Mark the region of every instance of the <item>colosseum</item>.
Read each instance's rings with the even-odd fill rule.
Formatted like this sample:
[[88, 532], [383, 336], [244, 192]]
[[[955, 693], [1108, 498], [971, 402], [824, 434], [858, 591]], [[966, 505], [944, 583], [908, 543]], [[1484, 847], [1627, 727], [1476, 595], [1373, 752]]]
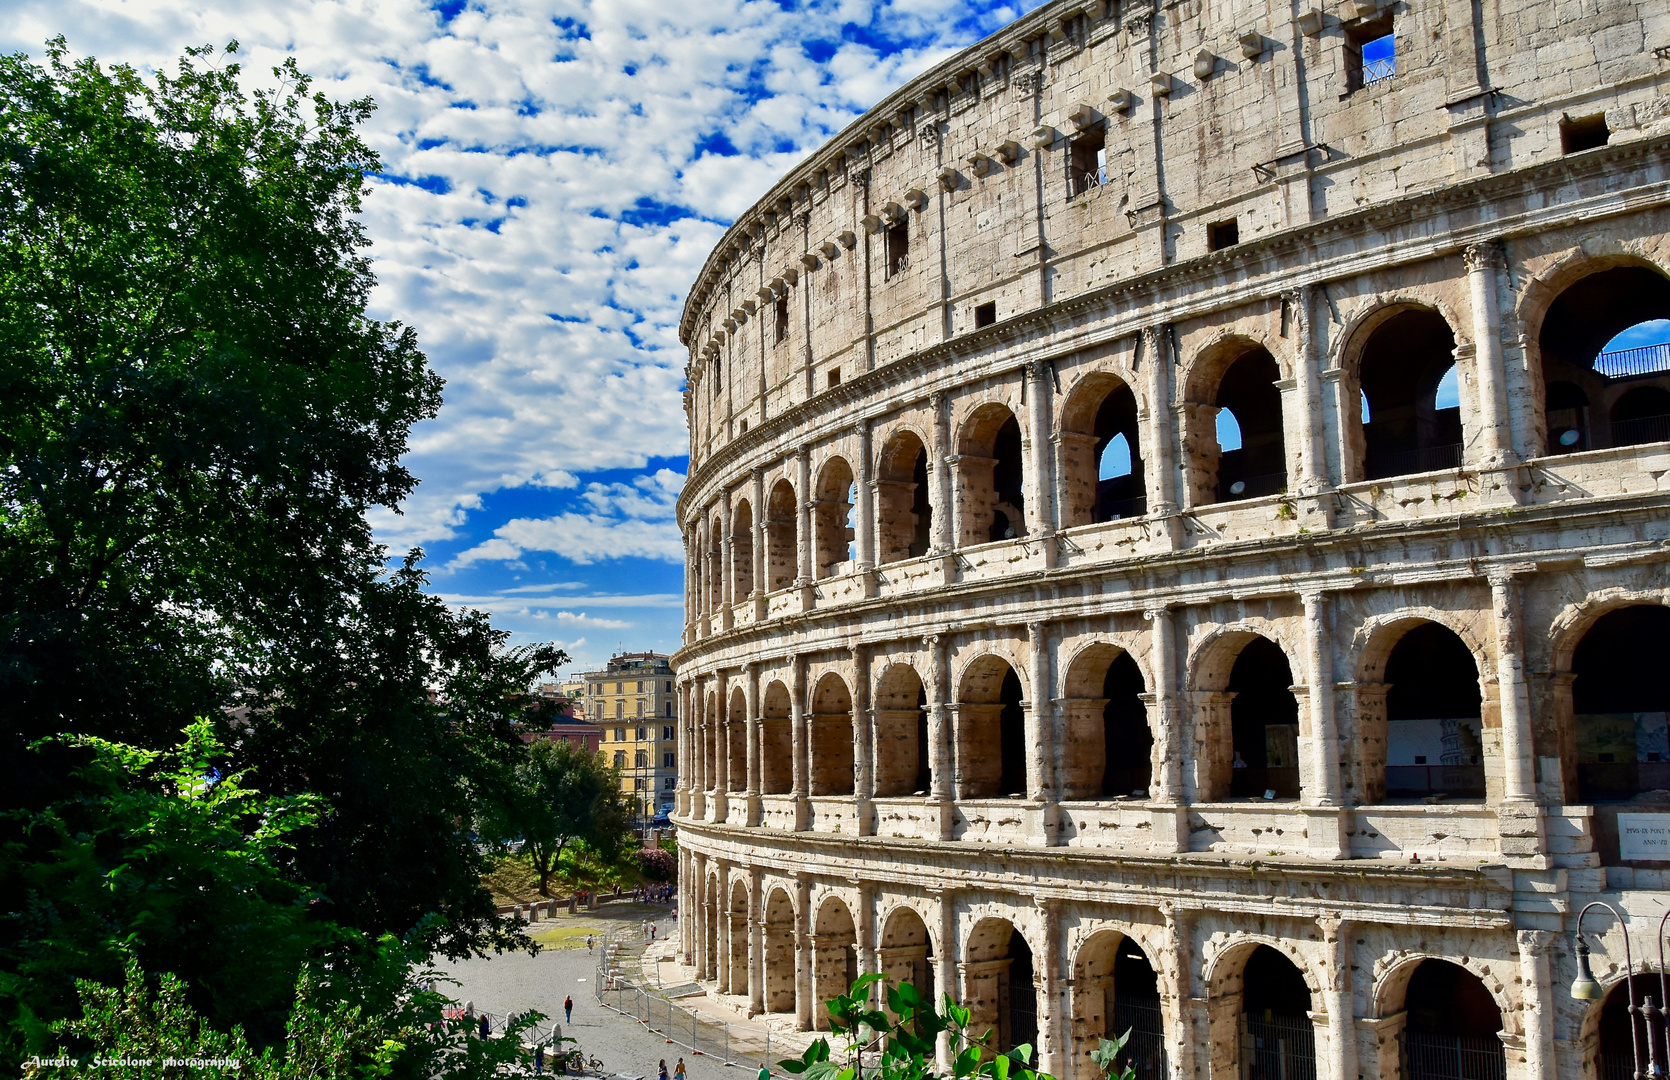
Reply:
[[[1064, 1080], [1094, 1080], [1097, 1040], [1124, 1030], [1143, 1080], [1628, 1078], [1638, 1051], [1666, 1061], [1662, 1019], [1629, 1003], [1664, 999], [1654, 935], [1670, 900], [1670, 349], [1670, 148], [1670, 4], [1615, 0], [1054, 0], [902, 87], [778, 181], [726, 234], [691, 289], [683, 315], [691, 469], [678, 509], [688, 555], [679, 737], [680, 947], [715, 995], [806, 1029], [828, 1026], [821, 1003], [862, 971], [954, 995], [1006, 1045], [1035, 1044], [1041, 1068]], [[1579, 986], [1579, 912], [1599, 900], [1581, 927], [1598, 985]]]

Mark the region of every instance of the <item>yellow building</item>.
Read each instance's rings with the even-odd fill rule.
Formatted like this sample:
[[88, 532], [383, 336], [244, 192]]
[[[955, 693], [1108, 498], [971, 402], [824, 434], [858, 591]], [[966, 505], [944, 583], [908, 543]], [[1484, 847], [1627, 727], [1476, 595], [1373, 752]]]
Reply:
[[601, 752], [621, 771], [623, 792], [631, 799], [640, 817], [647, 818], [673, 805], [677, 783], [676, 737], [677, 711], [674, 675], [667, 654], [651, 653], [622, 653], [610, 659], [605, 670], [583, 674], [585, 719], [602, 729]]

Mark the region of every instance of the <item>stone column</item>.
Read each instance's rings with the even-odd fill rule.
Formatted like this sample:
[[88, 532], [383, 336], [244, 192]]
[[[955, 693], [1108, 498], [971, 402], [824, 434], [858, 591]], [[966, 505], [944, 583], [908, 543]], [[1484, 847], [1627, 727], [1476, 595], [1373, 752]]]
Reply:
[[951, 840], [954, 820], [951, 745], [951, 719], [948, 701], [949, 683], [944, 640], [938, 635], [931, 635], [922, 639], [928, 659], [925, 688], [929, 707], [928, 726], [930, 743], [931, 797], [938, 808], [938, 835], [925, 835], [924, 839]]
[[[1174, 998], [1174, 1019], [1167, 1036], [1167, 1053], [1173, 1064], [1172, 1076], [1179, 1078], [1193, 1078], [1196, 1074], [1194, 1026], [1193, 1020], [1194, 1004], [1191, 981], [1194, 969], [1191, 946], [1192, 912], [1177, 908], [1172, 901], [1162, 901], [1159, 909], [1163, 919], [1166, 937], [1173, 959], [1171, 970], [1175, 973]], [[1161, 993], [1165, 997], [1165, 987], [1162, 980]], [[1164, 971], [1163, 963], [1158, 969]]]
[[800, 591], [802, 610], [810, 610], [815, 606], [813, 518], [815, 503], [811, 490], [809, 449], [803, 446], [799, 452], [797, 462], [798, 521], [796, 535], [796, 548], [798, 575], [796, 584]]
[[1305, 791], [1307, 805], [1319, 807], [1338, 807], [1343, 805], [1336, 718], [1332, 647], [1330, 635], [1331, 608], [1329, 598], [1320, 593], [1307, 593], [1302, 598], [1304, 613], [1310, 737], [1306, 742], [1310, 758], [1309, 773], [1314, 790]]
[[750, 993], [749, 1016], [756, 1016], [765, 1013], [765, 986], [763, 923], [763, 873], [758, 867], [750, 868], [750, 905], [747, 915], [747, 922], [749, 957], [749, 989]]
[[796, 879], [795, 941], [796, 948], [795, 979], [795, 996], [796, 1030], [807, 1031], [812, 1029], [813, 1017], [813, 960], [810, 927], [810, 878], [800, 874]]
[[1501, 738], [1503, 761], [1503, 801], [1513, 803], [1534, 802], [1533, 743], [1528, 692], [1525, 678], [1519, 585], [1509, 573], [1492, 573], [1489, 578], [1492, 593], [1493, 625], [1497, 653], [1496, 662], [1501, 722]]
[[874, 517], [875, 505], [871, 448], [871, 431], [869, 421], [863, 420], [854, 427], [858, 450], [854, 464], [856, 506], [854, 510], [855, 536], [855, 569], [863, 576], [867, 595], [872, 595], [874, 582], [876, 523]]
[[767, 546], [768, 530], [765, 503], [763, 469], [755, 468], [752, 477], [752, 571], [754, 614], [756, 620], [765, 618], [767, 611], [766, 595], [768, 591], [769, 567]]
[[858, 835], [873, 835], [874, 764], [873, 759], [873, 718], [871, 706], [869, 648], [861, 644], [855, 644], [851, 649], [854, 671], [854, 681], [852, 691], [852, 726], [854, 773], [853, 786]]
[[728, 681], [722, 669], [715, 672], [717, 707], [713, 718], [715, 735], [714, 772], [713, 785], [715, 813], [713, 819], [717, 824], [728, 820], [730, 779], [729, 772], [729, 742], [731, 734]]
[[1166, 344], [1167, 336], [1162, 327], [1144, 327], [1141, 333], [1142, 362], [1147, 365], [1146, 390], [1148, 414], [1146, 476], [1147, 512], [1152, 515], [1171, 515], [1178, 510], [1175, 475], [1173, 410], [1171, 400], [1171, 362]]
[[[858, 906], [856, 932], [856, 942], [858, 969], [860, 975], [879, 972], [876, 944], [877, 938], [875, 923], [876, 884], [860, 882], [858, 888]], [[883, 1007], [885, 1002], [883, 984], [872, 984], [868, 993], [871, 1006], [878, 1009]]]
[[1062, 999], [1067, 990], [1061, 970], [1062, 961], [1060, 916], [1060, 900], [1043, 898], [1036, 903], [1042, 928], [1042, 954], [1035, 972], [1035, 993], [1038, 1006], [1038, 1042], [1036, 1062], [1039, 1072], [1059, 1077], [1066, 1056], [1064, 1050], [1071, 1042], [1063, 1036], [1063, 1023], [1068, 1011]]
[[942, 584], [948, 584], [955, 580], [954, 550], [956, 546], [957, 511], [954, 493], [955, 457], [950, 435], [949, 400], [943, 393], [935, 393], [928, 398], [933, 414], [933, 445], [931, 452], [935, 496], [933, 538], [935, 552], [940, 556], [939, 569]]
[[721, 496], [721, 547], [720, 570], [721, 601], [720, 624], [723, 629], [730, 629], [733, 625], [733, 607], [737, 599], [734, 594], [735, 577], [733, 563], [734, 554], [731, 493], [726, 489]]
[[684, 909], [693, 915], [695, 925], [694, 962], [698, 979], [706, 979], [708, 970], [708, 910], [706, 901], [707, 867], [707, 855], [697, 851], [695, 859], [694, 903]]
[[1555, 1003], [1552, 990], [1548, 948], [1555, 936], [1547, 930], [1518, 930], [1517, 935], [1522, 983], [1525, 1063], [1524, 1080], [1555, 1075], [1554, 1026]]
[[1052, 845], [1057, 835], [1059, 822], [1058, 790], [1052, 766], [1056, 742], [1052, 719], [1052, 666], [1050, 662], [1051, 642], [1047, 624], [1040, 622], [1028, 623], [1030, 699], [1025, 716], [1027, 745], [1027, 797], [1035, 804], [1037, 817], [1029, 830], [1032, 842], [1045, 846]]
[[731, 994], [732, 974], [733, 938], [736, 932], [736, 921], [730, 909], [730, 873], [733, 865], [724, 860], [715, 859], [718, 883], [713, 913], [719, 931], [716, 942], [717, 955], [714, 959], [716, 988], [720, 994]]
[[[939, 928], [938, 939], [935, 943], [936, 993], [942, 1001], [945, 994], [955, 1001], [962, 1000], [958, 980], [959, 965], [957, 959], [959, 944], [957, 940], [956, 895], [953, 890], [943, 890], [933, 895], [939, 905]], [[940, 1033], [936, 1043], [936, 1068], [941, 1075], [949, 1075], [952, 1071], [953, 1050], [948, 1033]]]
[[797, 655], [791, 659], [792, 678], [790, 710], [792, 759], [792, 784], [791, 793], [795, 803], [795, 830], [802, 831], [807, 828], [810, 820], [809, 793], [809, 744], [806, 702], [807, 688], [806, 667], [804, 657]]
[[1474, 362], [1479, 414], [1478, 418], [1480, 465], [1486, 468], [1506, 468], [1518, 463], [1512, 444], [1509, 426], [1505, 368], [1501, 338], [1501, 325], [1497, 294], [1499, 269], [1505, 262], [1500, 244], [1487, 242], [1470, 245], [1462, 252], [1468, 273], [1472, 307]]
[[1026, 382], [1028, 422], [1025, 434], [1028, 472], [1031, 478], [1031, 506], [1028, 513], [1027, 534], [1040, 539], [1046, 567], [1054, 565], [1056, 550], [1056, 528], [1053, 472], [1051, 459], [1053, 419], [1053, 369], [1046, 361], [1032, 361], [1024, 370]]
[[1356, 1045], [1356, 1029], [1352, 988], [1350, 937], [1353, 931], [1351, 923], [1330, 915], [1318, 919], [1317, 923], [1328, 949], [1328, 983], [1324, 994], [1327, 1013], [1328, 1055], [1325, 1067], [1325, 1080], [1358, 1080]]
[[1301, 528], [1324, 530], [1331, 527], [1333, 502], [1328, 493], [1331, 488], [1327, 467], [1322, 383], [1313, 332], [1313, 290], [1309, 285], [1283, 292], [1282, 298], [1290, 314], [1294, 340], [1295, 392], [1298, 398], [1300, 464], [1295, 503]]
[[761, 765], [759, 664], [751, 662], [744, 667], [743, 673], [746, 702], [745, 730], [747, 762], [747, 776], [745, 793], [746, 807], [743, 825], [756, 826], [760, 824], [763, 811], [761, 800]]

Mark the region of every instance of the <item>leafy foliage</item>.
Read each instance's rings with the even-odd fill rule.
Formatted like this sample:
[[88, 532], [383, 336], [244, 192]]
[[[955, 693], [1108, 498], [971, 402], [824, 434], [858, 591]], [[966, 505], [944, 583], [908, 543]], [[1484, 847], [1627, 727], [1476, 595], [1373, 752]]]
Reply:
[[1136, 1074], [1134, 1065], [1127, 1060], [1123, 1065], [1119, 1061], [1131, 1036], [1131, 1029], [1127, 1029], [1124, 1033], [1111, 1040], [1104, 1038], [1100, 1040], [1097, 1048], [1089, 1052], [1089, 1057], [1108, 1080], [1135, 1080]]
[[666, 883], [676, 879], [676, 862], [673, 853], [659, 848], [646, 848], [640, 850], [637, 855], [641, 875], [646, 881]]
[[512, 764], [506, 795], [484, 826], [500, 841], [523, 839], [523, 852], [538, 874], [540, 895], [550, 896], [549, 885], [570, 845], [582, 845], [606, 864], [621, 856], [629, 831], [630, 809], [621, 795], [619, 773], [600, 756], [561, 739], [538, 739]]
[[842, 1037], [847, 1045], [841, 1058], [832, 1055], [828, 1039], [817, 1039], [801, 1058], [779, 1061], [785, 1071], [808, 1080], [858, 1080], [862, 1054], [878, 1054], [874, 1064], [864, 1063], [863, 1075], [881, 1080], [923, 1080], [940, 1075], [936, 1066], [936, 1044], [942, 1033], [948, 1037], [952, 1059], [952, 1076], [960, 1080], [1052, 1080], [1031, 1066], [1032, 1046], [1023, 1044], [1008, 1051], [998, 1051], [991, 1029], [975, 1037], [970, 1031], [971, 1012], [945, 995], [938, 1011], [910, 982], [886, 986], [886, 1010], [872, 1007], [870, 987], [885, 980], [875, 973], [860, 976], [846, 993], [828, 1001], [831, 1030]]

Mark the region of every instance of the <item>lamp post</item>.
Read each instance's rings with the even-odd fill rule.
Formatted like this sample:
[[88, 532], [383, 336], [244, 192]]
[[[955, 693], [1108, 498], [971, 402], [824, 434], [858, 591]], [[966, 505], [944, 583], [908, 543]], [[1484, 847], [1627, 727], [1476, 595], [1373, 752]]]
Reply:
[[[1639, 1007], [1636, 1002], [1633, 983], [1633, 961], [1627, 925], [1623, 915], [1608, 903], [1594, 900], [1585, 906], [1579, 914], [1575, 930], [1579, 970], [1570, 990], [1573, 999], [1588, 1002], [1602, 1001], [1606, 992], [1593, 976], [1590, 963], [1590, 950], [1581, 932], [1583, 918], [1595, 907], [1603, 908], [1611, 913], [1622, 930], [1625, 952], [1625, 978], [1635, 1080], [1663, 1080], [1664, 1074], [1659, 1062], [1658, 1043], [1654, 1021], [1661, 1020], [1665, 1014], [1648, 994]], [[1667, 911], [1658, 928], [1660, 962], [1661, 1002], [1670, 991], [1665, 970], [1664, 942], [1666, 923], [1670, 916]], [[1647, 1060], [1643, 1062], [1641, 1040], [1636, 1021], [1638, 1015], [1646, 1025]]]

